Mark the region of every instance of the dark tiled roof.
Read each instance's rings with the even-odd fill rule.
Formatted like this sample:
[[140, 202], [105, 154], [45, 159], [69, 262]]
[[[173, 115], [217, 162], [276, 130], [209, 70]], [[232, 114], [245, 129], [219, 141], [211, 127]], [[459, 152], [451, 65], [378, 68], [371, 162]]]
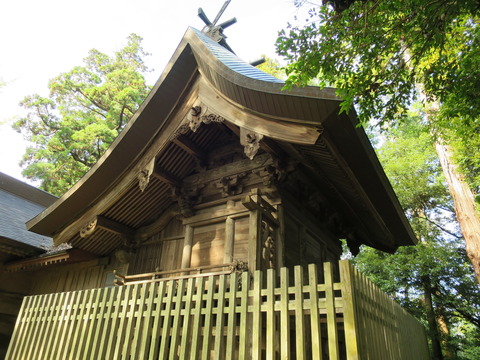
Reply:
[[30, 232], [26, 228], [25, 223], [45, 209], [50, 204], [57, 198], [9, 176], [4, 174], [0, 173], [0, 238], [6, 238], [36, 247], [44, 248], [52, 244], [51, 238]]

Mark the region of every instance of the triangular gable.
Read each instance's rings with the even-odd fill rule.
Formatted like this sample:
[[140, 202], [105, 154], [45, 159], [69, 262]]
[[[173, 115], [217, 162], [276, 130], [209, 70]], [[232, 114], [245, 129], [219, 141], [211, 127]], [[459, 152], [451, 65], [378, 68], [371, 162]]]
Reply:
[[[340, 100], [336, 98], [333, 89], [320, 89], [315, 87], [297, 88], [287, 92], [282, 90], [282, 82], [245, 63], [197, 30], [189, 28], [169, 64], [150, 94], [126, 127], [100, 160], [77, 184], [55, 203], [28, 223], [29, 230], [54, 237], [56, 244], [66, 242], [98, 254], [105, 254], [121, 244], [122, 240], [117, 234], [141, 232], [170, 208], [174, 202], [168, 188], [186, 181], [205, 153], [218, 150], [217, 141], [237, 141], [240, 148], [254, 161], [259, 150], [281, 159], [289, 159], [298, 164], [318, 182], [311, 187], [322, 186], [329, 190], [326, 201], [335, 203], [343, 217], [350, 220], [351, 239], [357, 246], [362, 243], [387, 251], [394, 251], [398, 246], [414, 244], [415, 238], [386, 177], [363, 130], [356, 126], [356, 116], [338, 115]], [[84, 240], [80, 233], [90, 221], [103, 223], [104, 232], [100, 231], [96, 240]], [[149, 179], [153, 173], [156, 177], [142, 192], [137, 185], [143, 177]], [[259, 168], [274, 165], [259, 161]]]

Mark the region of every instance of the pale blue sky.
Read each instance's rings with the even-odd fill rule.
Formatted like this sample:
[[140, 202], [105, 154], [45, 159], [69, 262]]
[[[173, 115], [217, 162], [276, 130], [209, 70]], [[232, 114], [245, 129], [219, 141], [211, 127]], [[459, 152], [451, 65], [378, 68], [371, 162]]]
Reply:
[[[132, 32], [142, 36], [144, 49], [152, 54], [147, 60], [147, 65], [155, 70], [148, 76], [148, 83], [153, 84], [159, 76], [176, 48], [188, 26], [202, 29], [203, 23], [197, 16], [198, 7], [202, 7], [212, 21], [225, 0], [136, 0], [85, 0], [80, 2], [68, 0], [17, 0], [0, 2], [0, 12], [2, 16], [0, 23], [0, 78], [8, 84], [0, 90], [0, 130], [0, 171], [21, 179], [21, 169], [17, 166], [26, 145], [20, 135], [10, 130], [9, 124], [23, 112], [18, 104], [24, 96], [36, 93], [48, 96], [48, 80], [80, 64], [91, 48], [110, 54], [125, 44], [126, 38]], [[225, 30], [229, 44], [240, 57], [248, 61], [254, 60], [264, 54], [275, 58], [274, 45], [278, 30], [286, 26], [287, 22], [293, 22], [297, 11], [293, 5], [293, 0], [232, 0], [220, 21], [236, 17], [239, 22]]]

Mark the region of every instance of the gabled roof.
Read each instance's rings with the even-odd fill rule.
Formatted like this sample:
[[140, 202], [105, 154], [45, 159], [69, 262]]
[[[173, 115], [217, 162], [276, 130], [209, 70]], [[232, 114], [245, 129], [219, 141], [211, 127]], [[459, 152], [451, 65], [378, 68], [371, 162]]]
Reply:
[[51, 238], [47, 236], [37, 234], [27, 231], [25, 223], [54, 202], [57, 198], [54, 196], [0, 172], [0, 251], [19, 256], [24, 256], [42, 252], [44, 248], [52, 244]]
[[[101, 159], [77, 184], [51, 206], [29, 222], [28, 226], [31, 231], [54, 237], [56, 244], [69, 241], [95, 253], [106, 253], [119, 244], [105, 235], [101, 245], [86, 242], [78, 237], [79, 229], [94, 216], [101, 215], [136, 230], [152, 222], [152, 216], [157, 216], [172, 204], [165, 185], [155, 179], [141, 202], [137, 183], [137, 174], [153, 159], [180, 180], [190, 174], [193, 159], [172, 142], [172, 135], [181, 125], [180, 120], [187, 117], [192, 107], [199, 102], [234, 127], [254, 131], [265, 136], [263, 145], [294, 157], [330, 189], [332, 199], [337, 202], [346, 217], [350, 217], [357, 230], [356, 241], [387, 251], [394, 251], [398, 246], [414, 244], [416, 240], [406, 218], [363, 130], [357, 126], [355, 115], [339, 114], [339, 101], [333, 89], [320, 89], [316, 87], [295, 88], [284, 92], [282, 82], [244, 62], [197, 30], [189, 28], [162, 75], [143, 104]], [[228, 135], [232, 128], [217, 126], [184, 135], [202, 151], [208, 152], [216, 138]], [[124, 209], [138, 210], [135, 218], [127, 216]]]

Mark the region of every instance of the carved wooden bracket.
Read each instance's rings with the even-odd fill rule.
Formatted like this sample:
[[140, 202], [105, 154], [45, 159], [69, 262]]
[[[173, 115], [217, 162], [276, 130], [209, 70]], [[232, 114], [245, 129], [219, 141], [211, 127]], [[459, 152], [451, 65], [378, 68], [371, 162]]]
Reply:
[[155, 158], [153, 158], [149, 163], [137, 176], [137, 178], [139, 182], [139, 187], [142, 193], [143, 192], [144, 192], [149, 183], [150, 179], [150, 177], [154, 171], [155, 163]]
[[197, 204], [201, 201], [200, 191], [204, 185], [188, 188], [180, 187], [174, 187], [172, 190], [172, 196], [175, 201], [177, 201], [180, 211], [181, 215], [186, 218], [195, 215], [194, 211], [193, 206]]
[[260, 148], [260, 142], [263, 138], [263, 135], [256, 133], [253, 131], [242, 128], [240, 128], [240, 143], [244, 148], [244, 152], [252, 161], [255, 156]]
[[212, 113], [208, 113], [208, 109], [199, 105], [192, 107], [190, 114], [187, 118], [187, 122], [180, 126], [173, 134], [172, 138], [176, 138], [181, 135], [185, 134], [190, 130], [196, 132], [202, 123], [206, 124], [215, 123], [221, 123], [225, 121], [223, 117]]
[[216, 183], [216, 187], [222, 189], [222, 194], [221, 192], [222, 197], [226, 197], [241, 194], [243, 190], [243, 185], [241, 181], [248, 173], [244, 172], [242, 173], [223, 177]]

